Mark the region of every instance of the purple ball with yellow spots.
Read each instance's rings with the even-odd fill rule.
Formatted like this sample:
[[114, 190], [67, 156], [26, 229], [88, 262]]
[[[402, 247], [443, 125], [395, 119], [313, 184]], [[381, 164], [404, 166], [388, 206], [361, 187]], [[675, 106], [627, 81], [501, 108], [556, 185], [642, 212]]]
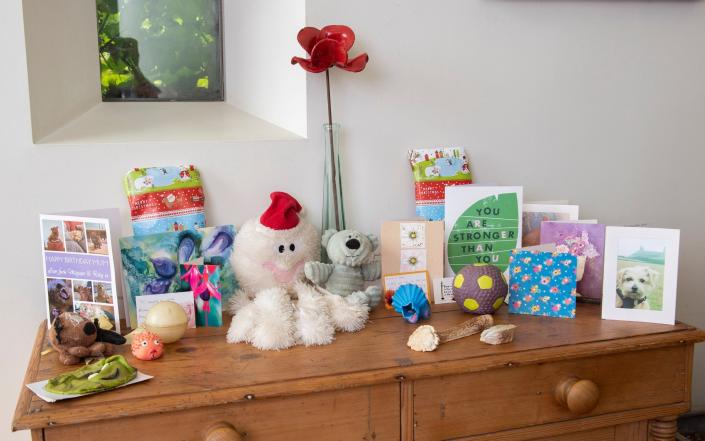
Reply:
[[455, 300], [463, 312], [481, 315], [486, 314], [491, 314], [498, 310], [503, 304], [508, 291], [508, 287], [503, 274], [499, 268], [493, 265], [479, 264], [464, 266], [455, 276], [453, 280], [453, 295]]

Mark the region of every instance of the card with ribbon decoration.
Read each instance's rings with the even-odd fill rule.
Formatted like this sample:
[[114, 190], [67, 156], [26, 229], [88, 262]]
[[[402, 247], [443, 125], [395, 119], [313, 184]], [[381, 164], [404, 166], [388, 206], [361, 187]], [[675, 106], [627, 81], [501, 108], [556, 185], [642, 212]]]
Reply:
[[510, 256], [509, 263], [509, 313], [556, 317], [575, 318], [577, 257], [568, 253], [558, 253], [539, 251], [514, 250]]

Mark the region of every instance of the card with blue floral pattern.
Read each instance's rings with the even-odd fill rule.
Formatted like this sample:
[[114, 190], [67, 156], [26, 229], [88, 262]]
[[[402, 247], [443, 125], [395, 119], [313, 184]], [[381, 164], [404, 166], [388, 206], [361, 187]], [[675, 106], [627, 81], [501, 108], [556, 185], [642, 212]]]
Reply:
[[575, 318], [576, 292], [576, 278], [577, 260], [575, 256], [567, 253], [556, 253], [541, 251], [530, 251], [518, 249], [513, 251], [510, 257], [509, 270], [510, 277], [509, 288], [509, 313], [556, 317]]

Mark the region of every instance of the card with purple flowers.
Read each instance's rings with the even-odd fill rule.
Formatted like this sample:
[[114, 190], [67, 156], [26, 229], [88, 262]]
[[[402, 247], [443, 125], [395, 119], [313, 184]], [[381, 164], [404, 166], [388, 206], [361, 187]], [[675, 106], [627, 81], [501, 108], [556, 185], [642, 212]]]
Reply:
[[509, 284], [509, 313], [555, 317], [574, 318], [575, 312], [577, 257], [568, 253], [556, 253], [536, 251], [517, 250], [513, 251], [510, 257], [509, 270], [510, 277]]
[[580, 298], [587, 301], [600, 301], [602, 297], [603, 285], [605, 239], [605, 225], [594, 223], [572, 222], [542, 222], [540, 232], [540, 240], [542, 244], [549, 243], [555, 243], [557, 252], [568, 252], [576, 256], [578, 260], [578, 276], [577, 291]]

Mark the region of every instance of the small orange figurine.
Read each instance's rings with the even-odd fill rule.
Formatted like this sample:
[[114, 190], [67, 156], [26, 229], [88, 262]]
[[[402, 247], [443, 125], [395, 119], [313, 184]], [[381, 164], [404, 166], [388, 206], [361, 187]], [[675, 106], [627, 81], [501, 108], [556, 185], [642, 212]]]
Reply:
[[161, 357], [163, 354], [163, 343], [158, 335], [155, 334], [148, 331], [144, 331], [134, 336], [131, 346], [132, 353], [137, 359], [147, 361], [154, 360]]

